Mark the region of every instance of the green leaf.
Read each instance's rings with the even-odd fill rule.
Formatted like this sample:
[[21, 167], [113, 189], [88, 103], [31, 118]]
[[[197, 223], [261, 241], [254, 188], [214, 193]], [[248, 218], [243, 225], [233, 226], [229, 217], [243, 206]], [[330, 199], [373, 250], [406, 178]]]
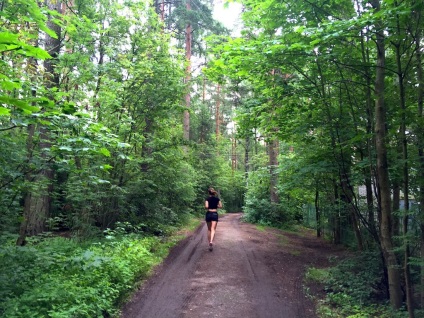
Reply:
[[28, 57], [33, 57], [39, 59], [47, 59], [51, 58], [50, 54], [48, 54], [48, 52], [38, 47], [34, 47], [26, 45], [24, 45], [23, 44], [22, 49], [16, 51], [19, 53]]
[[10, 110], [4, 107], [1, 107], [0, 105], [0, 116], [6, 116], [10, 114]]
[[101, 148], [99, 151], [100, 153], [107, 157], [110, 157], [111, 156], [109, 150], [105, 148]]
[[67, 151], [71, 152], [72, 150], [72, 148], [68, 146], [61, 146], [60, 145], [59, 150]]
[[20, 100], [15, 98], [4, 96], [0, 96], [0, 103], [8, 104], [16, 107], [19, 109], [23, 110], [25, 113], [30, 114], [38, 111], [41, 109], [38, 107], [29, 105], [26, 101]]
[[18, 36], [18, 35], [7, 31], [3, 31], [2, 29], [2, 31], [0, 34], [0, 44], [14, 44], [19, 43]]
[[46, 59], [51, 58], [47, 51], [40, 48], [29, 45], [24, 42], [20, 41], [18, 34], [10, 33], [12, 32], [0, 32], [0, 52], [11, 51], [15, 50], [18, 53], [28, 57], [33, 57], [41, 59]]
[[0, 87], [5, 90], [10, 90], [8, 91], [15, 89], [19, 89], [21, 88], [21, 84], [20, 83], [16, 81], [12, 81], [5, 77], [1, 75], [0, 74], [0, 78], [4, 78], [2, 79], [0, 79]]
[[131, 146], [127, 143], [119, 142], [117, 143], [117, 147], [122, 148], [126, 148]]
[[111, 165], [107, 164], [103, 165], [102, 166], [101, 164], [100, 169], [106, 171], [113, 169], [113, 167]]

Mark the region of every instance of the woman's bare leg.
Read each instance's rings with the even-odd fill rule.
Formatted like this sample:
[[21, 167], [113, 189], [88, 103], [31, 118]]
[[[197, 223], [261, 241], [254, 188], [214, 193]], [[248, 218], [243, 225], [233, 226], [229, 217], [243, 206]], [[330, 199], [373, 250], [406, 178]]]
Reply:
[[209, 242], [212, 243], [213, 243], [214, 238], [217, 226], [217, 221], [211, 221], [210, 232]]
[[208, 231], [207, 235], [208, 239], [208, 243], [211, 242], [211, 232], [212, 222], [206, 222], [207, 224]]

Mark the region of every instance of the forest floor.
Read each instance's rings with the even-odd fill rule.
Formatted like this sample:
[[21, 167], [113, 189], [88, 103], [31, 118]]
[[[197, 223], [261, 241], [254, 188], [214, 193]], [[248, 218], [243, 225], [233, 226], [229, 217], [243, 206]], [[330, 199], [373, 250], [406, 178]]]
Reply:
[[[243, 214], [237, 213], [220, 217], [213, 252], [208, 251], [206, 228], [204, 223], [193, 233], [173, 248], [166, 260], [157, 268], [152, 276], [122, 309], [122, 318], [172, 318], [181, 317], [190, 318], [209, 317], [234, 318], [315, 318], [315, 303], [305, 294], [304, 281], [305, 270], [310, 266], [320, 268], [328, 266], [328, 258], [332, 255], [341, 255], [344, 251], [318, 238], [308, 231], [296, 233], [261, 227], [239, 221]], [[320, 287], [309, 285], [309, 293], [320, 293]]]

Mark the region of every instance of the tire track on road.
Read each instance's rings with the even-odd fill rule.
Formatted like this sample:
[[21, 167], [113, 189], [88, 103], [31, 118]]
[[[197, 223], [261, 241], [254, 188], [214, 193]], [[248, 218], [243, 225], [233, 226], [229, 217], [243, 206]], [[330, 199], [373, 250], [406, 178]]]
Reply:
[[314, 255], [314, 260], [323, 259], [324, 246], [316, 250], [304, 246], [304, 242], [315, 242], [313, 237], [305, 238], [289, 235], [276, 230], [259, 231], [254, 225], [239, 222], [242, 214], [228, 214], [220, 218], [217, 230], [214, 251], [209, 253], [206, 235], [206, 227], [204, 223], [189, 237], [175, 247], [156, 273], [123, 309], [121, 318], [198, 318], [202, 317], [241, 318], [316, 318], [312, 302], [305, 298], [302, 288], [304, 266], [313, 263], [310, 257]]
[[195, 233], [173, 248], [163, 264], [152, 277], [148, 280], [143, 288], [135, 294], [131, 302], [126, 305], [122, 312], [121, 317], [130, 318], [174, 318], [181, 317], [182, 307], [184, 300], [184, 290], [188, 287], [186, 283], [187, 277], [190, 277], [191, 273], [195, 271], [199, 263], [198, 260], [202, 254], [198, 247], [202, 242], [203, 236], [199, 234], [206, 227], [203, 223], [195, 232]]
[[[293, 318], [297, 317], [297, 310], [280, 299], [280, 286], [277, 282], [276, 277], [269, 270], [273, 268], [267, 265], [264, 261], [266, 255], [248, 240], [240, 242], [246, 258], [249, 264], [250, 270], [252, 273], [252, 293], [256, 303], [255, 309], [259, 318]], [[241, 231], [240, 226], [240, 219], [234, 219], [232, 222], [234, 227]]]

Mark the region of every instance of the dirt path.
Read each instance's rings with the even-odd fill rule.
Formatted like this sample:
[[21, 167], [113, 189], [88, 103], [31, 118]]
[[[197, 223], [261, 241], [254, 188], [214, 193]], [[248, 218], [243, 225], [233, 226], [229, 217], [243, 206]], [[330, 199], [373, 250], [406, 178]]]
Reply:
[[260, 231], [253, 225], [240, 222], [241, 214], [229, 214], [219, 220], [213, 253], [208, 251], [205, 225], [201, 226], [196, 232], [176, 247], [156, 273], [123, 309], [121, 318], [170, 318], [183, 317], [190, 318], [209, 317], [234, 318], [315, 318], [313, 303], [304, 295], [302, 286], [304, 271], [307, 266], [320, 266], [326, 263], [332, 249], [330, 245], [309, 235], [283, 234], [276, 230]]

